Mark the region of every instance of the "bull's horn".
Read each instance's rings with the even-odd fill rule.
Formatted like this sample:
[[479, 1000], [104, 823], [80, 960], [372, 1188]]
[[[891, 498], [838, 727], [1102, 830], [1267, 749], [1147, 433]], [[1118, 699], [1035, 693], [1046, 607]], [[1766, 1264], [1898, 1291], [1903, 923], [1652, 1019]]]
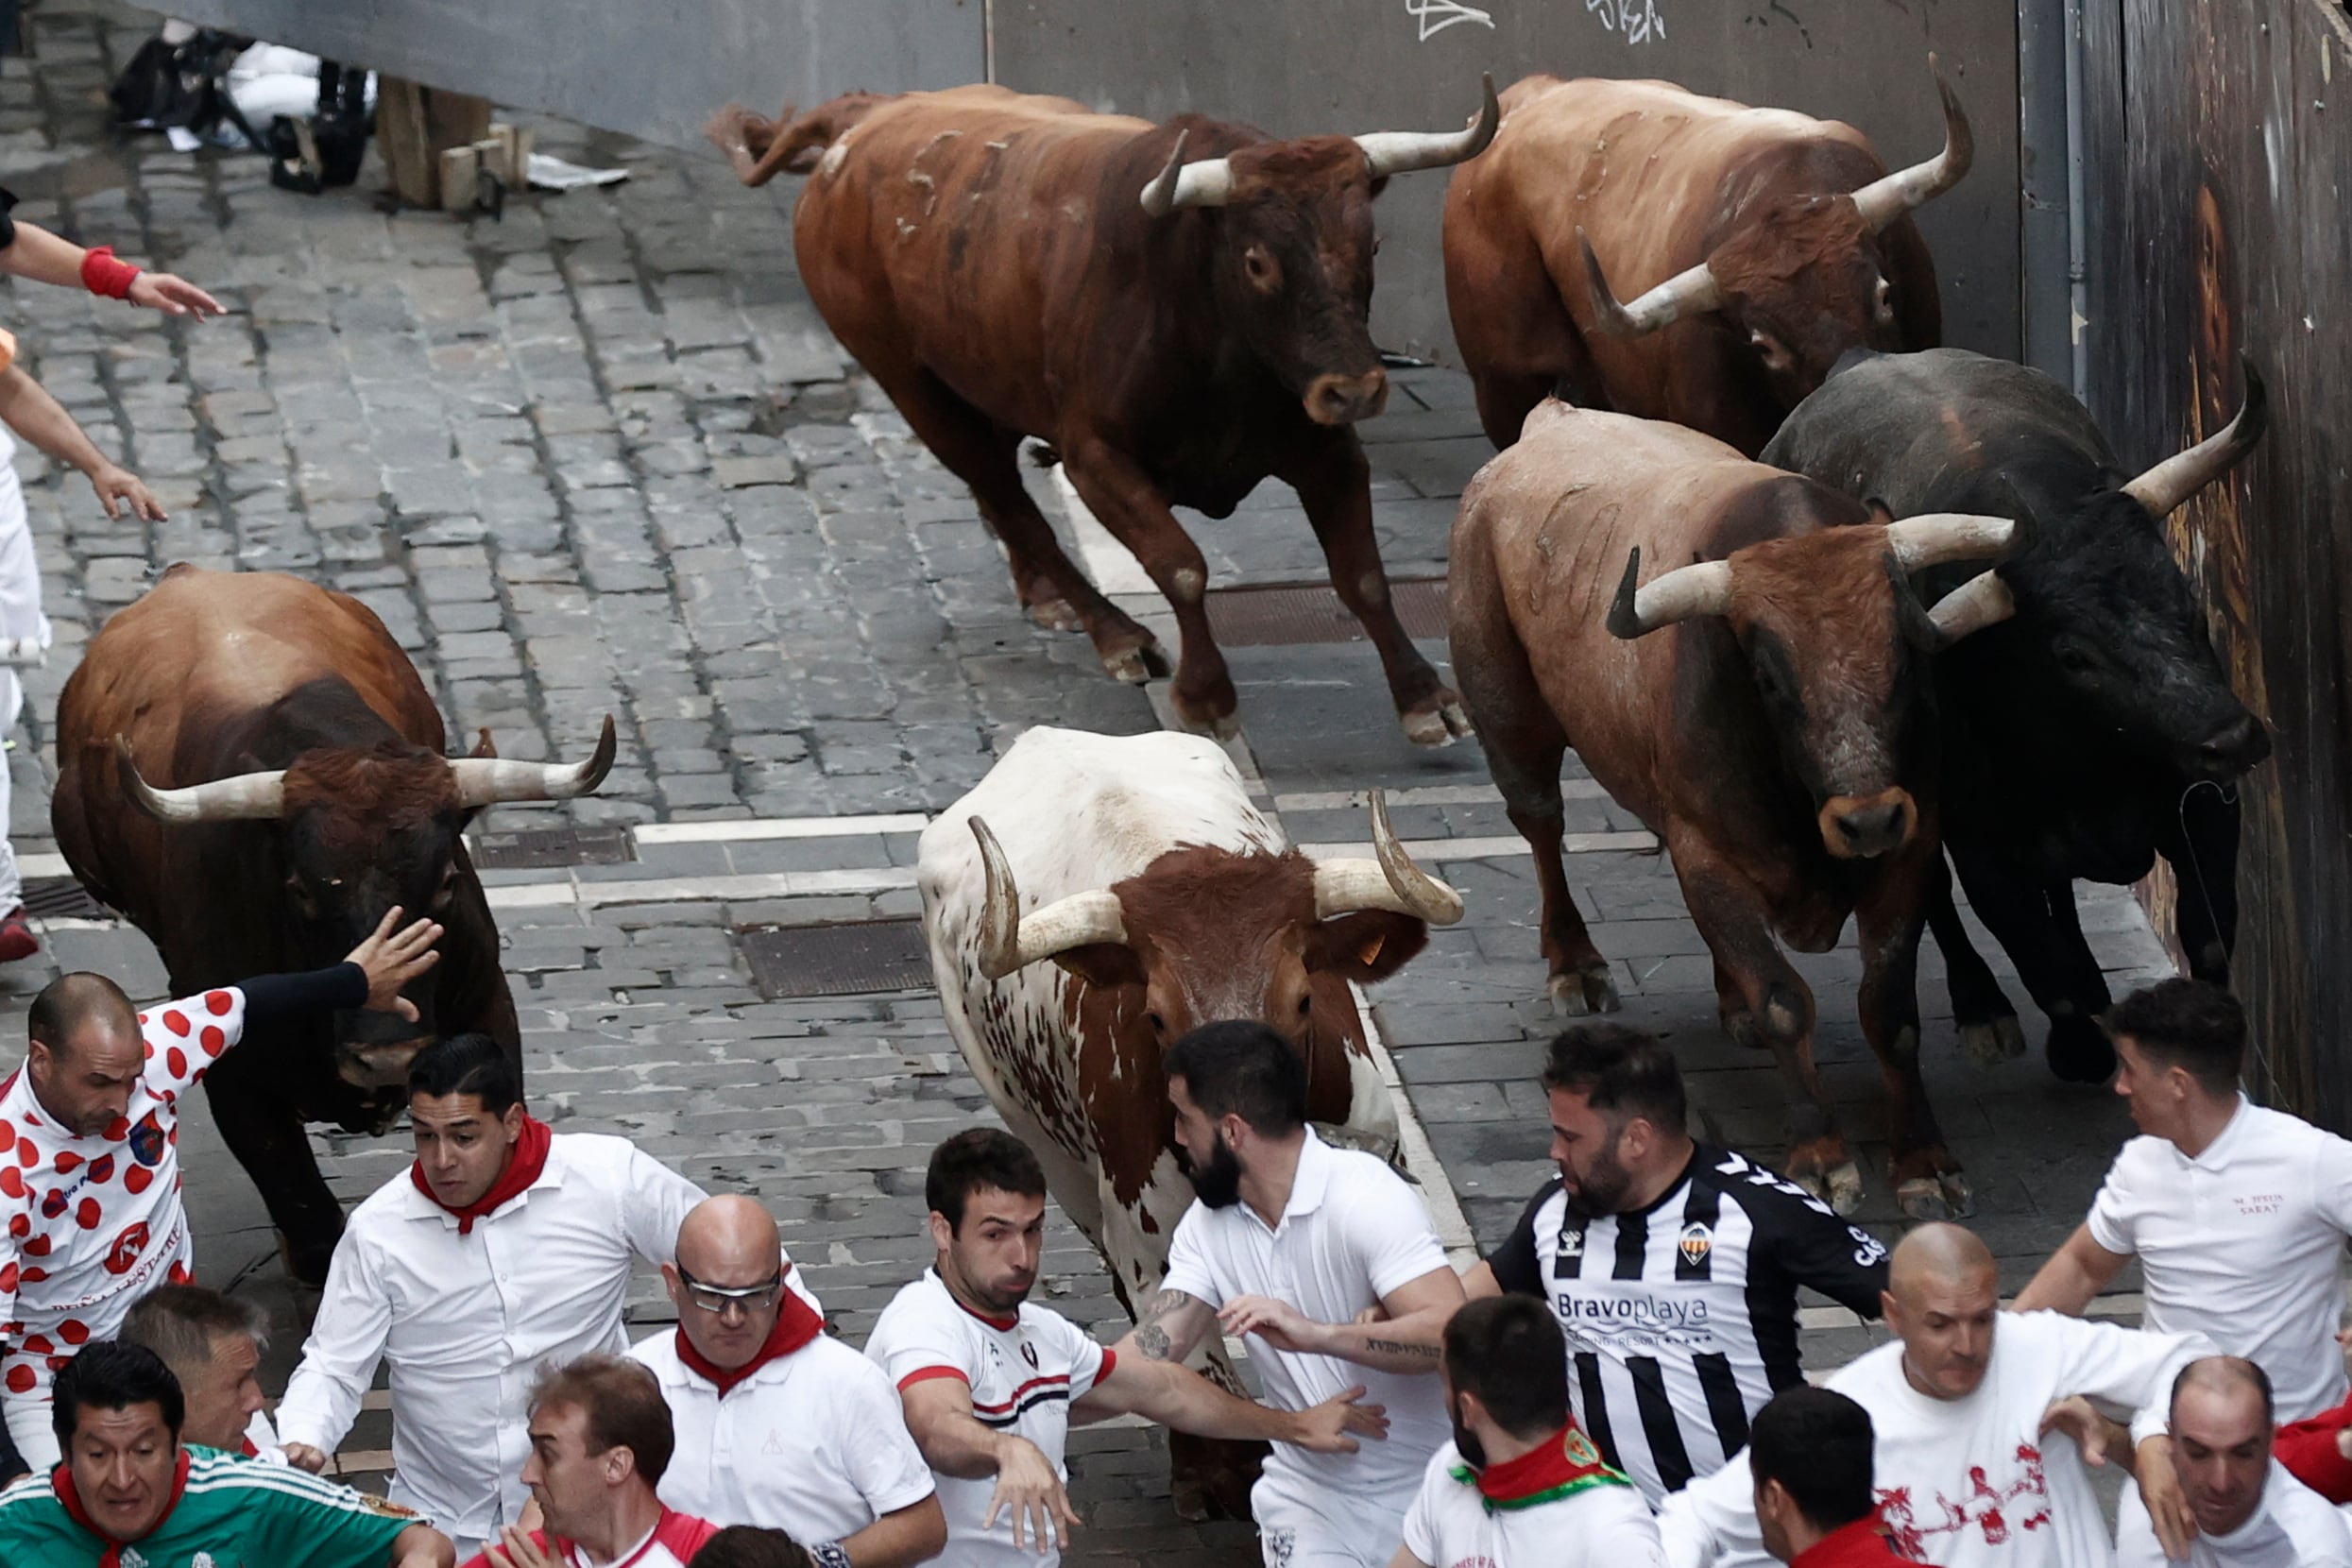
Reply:
[[1973, 137], [1965, 111], [1934, 53], [1928, 58], [1943, 105], [1946, 133], [1945, 145], [1934, 158], [1886, 176], [1855, 191], [1851, 196], [1866, 224], [1875, 232], [1954, 186], [1969, 171], [1973, 160]]
[[1634, 639], [1669, 624], [1700, 616], [1724, 614], [1730, 606], [1733, 579], [1732, 567], [1725, 561], [1699, 562], [1672, 571], [1637, 588], [1641, 557], [1639, 545], [1631, 549], [1623, 577], [1607, 619], [1608, 630], [1619, 639]]
[[283, 815], [283, 770], [253, 773], [188, 787], [158, 790], [146, 783], [135, 765], [131, 744], [125, 735], [113, 737], [121, 791], [140, 809], [158, 821], [176, 825], [239, 820], [270, 820]]
[[1491, 72], [1482, 77], [1483, 101], [1479, 111], [1464, 130], [1451, 133], [1383, 132], [1357, 135], [1355, 139], [1367, 156], [1372, 179], [1456, 164], [1478, 155], [1493, 141], [1502, 114]]
[[1718, 309], [1723, 302], [1720, 286], [1704, 262], [1652, 288], [1628, 304], [1619, 303], [1585, 230], [1579, 225], [1577, 236], [1582, 254], [1592, 315], [1596, 328], [1613, 337], [1633, 338], [1662, 329], [1683, 316]]
[[1141, 204], [1147, 214], [1157, 217], [1181, 208], [1224, 206], [1231, 198], [1233, 181], [1229, 162], [1222, 157], [1184, 163], [1184, 153], [1188, 132], [1180, 130], [1168, 161], [1162, 172], [1148, 183], [1141, 194]]
[[1017, 885], [999, 844], [983, 819], [976, 815], [967, 819], [982, 858], [985, 895], [980, 935], [980, 961], [982, 973], [992, 980], [1001, 980], [1021, 968], [1081, 946], [1126, 942], [1121, 905], [1116, 894], [1100, 890], [1066, 896], [1022, 918]]
[[546, 764], [506, 759], [473, 758], [451, 759], [448, 764], [461, 805], [470, 810], [504, 802], [568, 799], [593, 792], [604, 780], [614, 763], [618, 742], [613, 717], [606, 715], [594, 755], [580, 764]]
[[1957, 513], [1933, 513], [1915, 516], [1886, 525], [1887, 543], [1903, 571], [1910, 572], [1954, 561], [2005, 559], [2022, 548], [2024, 528], [2012, 518]]
[[2159, 520], [2243, 459], [2260, 440], [2267, 428], [2267, 396], [2264, 383], [2250, 358], [2241, 357], [2246, 393], [2240, 411], [2223, 430], [2171, 458], [2162, 461], [2123, 486], [2123, 493], [2141, 503], [2152, 516]]
[[1315, 869], [1314, 889], [1319, 920], [1374, 908], [1416, 917], [1433, 925], [1451, 925], [1462, 918], [1464, 902], [1453, 888], [1419, 869], [1393, 832], [1387, 811], [1384, 791], [1372, 790], [1370, 804], [1375, 860], [1341, 859], [1320, 862]]
[[1987, 570], [1944, 596], [1927, 612], [1945, 646], [2015, 615], [2016, 604], [2010, 588], [1996, 572]]

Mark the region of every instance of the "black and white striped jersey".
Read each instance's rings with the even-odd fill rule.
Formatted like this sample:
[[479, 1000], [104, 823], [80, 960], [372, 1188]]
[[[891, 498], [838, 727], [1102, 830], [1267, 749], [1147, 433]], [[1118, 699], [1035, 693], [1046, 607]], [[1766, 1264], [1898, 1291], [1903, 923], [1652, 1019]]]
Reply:
[[1750, 1418], [1776, 1391], [1800, 1382], [1796, 1287], [1805, 1285], [1867, 1317], [1877, 1317], [1888, 1270], [1884, 1244], [1794, 1184], [1726, 1148], [1700, 1144], [1682, 1179], [1649, 1208], [1628, 1213], [1588, 1217], [1573, 1206], [1557, 1176], [1530, 1202], [1515, 1228], [1486, 1261], [1504, 1290], [1546, 1298], [1563, 1328], [1570, 1358], [1570, 1391], [1577, 1418], [1612, 1465], [1632, 1478], [1654, 1508], [1666, 1493], [1721, 1467], [1746, 1444]]

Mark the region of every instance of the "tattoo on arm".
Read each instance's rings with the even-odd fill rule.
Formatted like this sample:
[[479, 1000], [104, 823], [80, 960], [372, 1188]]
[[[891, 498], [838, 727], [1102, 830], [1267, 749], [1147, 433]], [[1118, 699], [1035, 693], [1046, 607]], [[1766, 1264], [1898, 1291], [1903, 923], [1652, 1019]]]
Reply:
[[1173, 1349], [1171, 1338], [1165, 1324], [1166, 1321], [1196, 1303], [1197, 1299], [1183, 1291], [1163, 1289], [1150, 1302], [1139, 1318], [1133, 1337], [1137, 1349], [1149, 1359], [1163, 1361], [1169, 1359]]
[[1441, 1353], [1440, 1346], [1396, 1340], [1367, 1338], [1366, 1347], [1374, 1353], [1392, 1354], [1425, 1358], [1439, 1358]]

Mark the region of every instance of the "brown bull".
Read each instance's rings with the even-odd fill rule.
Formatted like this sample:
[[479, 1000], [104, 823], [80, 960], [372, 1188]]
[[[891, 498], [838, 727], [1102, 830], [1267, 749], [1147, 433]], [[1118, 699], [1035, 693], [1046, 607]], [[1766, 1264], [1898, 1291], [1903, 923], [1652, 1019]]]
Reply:
[[321, 1282], [344, 1218], [317, 1169], [303, 1123], [329, 1120], [355, 1132], [381, 1132], [404, 1106], [407, 1061], [436, 1034], [485, 1031], [519, 1054], [517, 1016], [499, 961], [498, 932], [459, 834], [473, 813], [492, 802], [569, 797], [595, 788], [612, 764], [617, 741], [608, 717], [594, 758], [575, 768], [489, 758], [445, 758], [443, 721], [414, 667], [374, 614], [357, 601], [281, 573], [217, 573], [177, 565], [146, 597], [110, 619], [60, 694], [53, 828], [74, 874], [155, 942], [178, 996], [269, 973], [332, 965], [395, 905], [443, 924], [439, 965], [406, 988], [418, 1021], [370, 1010], [256, 1024], [204, 1081], [222, 1139], [259, 1186], [298, 1277]]
[[[1814, 482], [1746, 460], [1724, 444], [1679, 427], [1544, 402], [1516, 443], [1479, 472], [1466, 494], [1453, 534], [1449, 616], [1455, 667], [1511, 820], [1532, 847], [1542, 897], [1542, 940], [1555, 998], [1571, 1013], [1615, 1008], [1615, 989], [1569, 893], [1561, 855], [1560, 761], [1571, 744], [1607, 792], [1660, 835], [1713, 962], [1722, 1023], [1737, 1042], [1772, 1048], [1791, 1087], [1791, 1173], [1850, 1213], [1861, 1185], [1815, 1071], [1813, 994], [1781, 950], [1827, 951], [1853, 916], [1862, 946], [1861, 1023], [1883, 1070], [1891, 1103], [1893, 1173], [1905, 1212], [1925, 1217], [1965, 1208], [1968, 1189], [1929, 1109], [1919, 1072], [1916, 963], [1927, 895], [1938, 861], [1935, 731], [1927, 655], [2007, 612], [2008, 602], [1988, 571], [1927, 611], [1911, 596], [1906, 574], [1930, 565], [2005, 554], [2018, 527], [2006, 520], [1942, 514], [1898, 521]], [[1642, 559], [1684, 565], [1636, 589]]]
[[1458, 700], [1413, 647], [1396, 616], [1372, 531], [1367, 463], [1351, 425], [1381, 411], [1388, 383], [1367, 326], [1375, 245], [1372, 203], [1389, 175], [1454, 163], [1481, 150], [1499, 117], [1490, 81], [1484, 111], [1466, 132], [1271, 139], [1253, 129], [1187, 114], [1162, 126], [993, 87], [834, 100], [801, 119], [770, 122], [731, 108], [710, 128], [748, 183], [813, 169], [793, 215], [800, 276], [830, 329], [890, 397], [919, 438], [967, 486], [1006, 553], [1021, 604], [1048, 629], [1084, 628], [1109, 673], [1131, 682], [1167, 673], [1167, 657], [1149, 631], [1108, 602], [1066, 556], [1018, 477], [1017, 448], [1025, 435], [1049, 443], [1086, 506], [1138, 558], [1172, 608], [1183, 638], [1171, 695], [1187, 724], [1230, 734], [1236, 695], [1206, 618], [1206, 561], [1169, 510], [1183, 504], [1222, 518], [1270, 475], [1298, 491], [1340, 596], [1379, 652], [1404, 727], [1414, 741], [1441, 745], [1465, 730]]
[[[1505, 123], [1488, 153], [1452, 177], [1443, 219], [1444, 267], [1452, 324], [1488, 435], [1499, 449], [1516, 438], [1526, 413], [1554, 391], [1580, 404], [1685, 424], [1755, 455], [1792, 409], [1851, 348], [1925, 349], [1940, 341], [1940, 308], [1933, 262], [1908, 213], [1957, 182], [1972, 161], [1972, 135], [1954, 93], [1935, 67], [1948, 128], [1945, 149], [1932, 161], [1890, 175], [1866, 137], [1849, 125], [1701, 96], [1663, 81], [1525, 77], [1504, 94]], [[1647, 290], [1626, 305], [1611, 292], [1611, 281]]]

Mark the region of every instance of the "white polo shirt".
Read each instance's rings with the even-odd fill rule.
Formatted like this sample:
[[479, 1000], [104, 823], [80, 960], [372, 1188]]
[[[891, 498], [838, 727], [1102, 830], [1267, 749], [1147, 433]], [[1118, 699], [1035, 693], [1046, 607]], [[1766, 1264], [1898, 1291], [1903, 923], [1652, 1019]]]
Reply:
[[[1306, 1131], [1291, 1193], [1278, 1227], [1270, 1229], [1245, 1201], [1219, 1210], [1196, 1202], [1185, 1214], [1173, 1236], [1163, 1288], [1185, 1292], [1216, 1309], [1242, 1295], [1263, 1295], [1287, 1304], [1314, 1321], [1345, 1324], [1390, 1292], [1448, 1264], [1421, 1196], [1383, 1162], [1368, 1153], [1333, 1149]], [[1247, 1342], [1251, 1360], [1261, 1371], [1268, 1405], [1296, 1412], [1362, 1385], [1367, 1403], [1385, 1406], [1390, 1425], [1386, 1441], [1364, 1441], [1355, 1454], [1315, 1454], [1289, 1444], [1274, 1444], [1260, 1484], [1335, 1521], [1355, 1516], [1365, 1504], [1397, 1516], [1412, 1502], [1430, 1456], [1452, 1438], [1439, 1376], [1390, 1373], [1333, 1357], [1279, 1351], [1254, 1337]]]
[[[2246, 1523], [2224, 1536], [2196, 1535], [2185, 1561], [2191, 1568], [2352, 1568], [2352, 1530], [2336, 1508], [2293, 1478], [2279, 1462], [2273, 1458], [2260, 1501]], [[2142, 1508], [2126, 1510], [2118, 1518], [2117, 1568], [2162, 1568], [2168, 1562]]]
[[[931, 1269], [902, 1288], [879, 1318], [864, 1351], [900, 1392], [931, 1378], [950, 1377], [968, 1385], [975, 1419], [992, 1430], [1012, 1432], [1037, 1446], [1066, 1484], [1065, 1448], [1071, 1406], [1113, 1372], [1116, 1355], [1065, 1318], [1032, 1303], [1024, 1303], [1013, 1319], [997, 1319], [976, 1313], [958, 1301]], [[1061, 1554], [1014, 1546], [1010, 1515], [1000, 1514], [993, 1531], [983, 1526], [997, 1482], [995, 1475], [966, 1479], [934, 1473], [949, 1532], [946, 1559], [958, 1568], [1053, 1568]]]
[[1657, 1525], [1640, 1491], [1625, 1476], [1603, 1467], [1597, 1451], [1578, 1433], [1591, 1461], [1602, 1474], [1581, 1478], [1549, 1493], [1508, 1502], [1489, 1501], [1453, 1442], [1448, 1441], [1430, 1458], [1420, 1492], [1405, 1518], [1403, 1542], [1415, 1558], [1433, 1568], [1664, 1568], [1665, 1559]]
[[2272, 1380], [2280, 1423], [2307, 1419], [2343, 1403], [2348, 1390], [2343, 1355], [2333, 1337], [2343, 1315], [2343, 1267], [2346, 1234], [2352, 1231], [2352, 1143], [2287, 1114], [2253, 1104], [2241, 1096], [2238, 1111], [2214, 1142], [2193, 1160], [2162, 1137], [2138, 1136], [2123, 1145], [2087, 1218], [2090, 1237], [2108, 1252], [2139, 1256], [2145, 1282], [2144, 1323], [2158, 1332], [2202, 1332], [2224, 1352], [2256, 1361]]
[[768, 1362], [722, 1395], [713, 1384], [687, 1367], [676, 1351], [677, 1330], [666, 1330], [639, 1342], [627, 1353], [655, 1372], [672, 1413], [675, 1449], [658, 1487], [663, 1502], [675, 1510], [711, 1520], [782, 1529], [803, 1544], [838, 1541], [934, 1493], [934, 1478], [906, 1426], [896, 1391], [879, 1366], [822, 1332], [800, 1349]]
[[619, 1136], [557, 1133], [537, 1182], [460, 1234], [458, 1219], [417, 1188], [406, 1167], [355, 1209], [335, 1253], [313, 1330], [276, 1416], [281, 1440], [332, 1454], [348, 1433], [380, 1360], [388, 1363], [394, 1429], [391, 1500], [418, 1510], [456, 1540], [481, 1542], [518, 1518], [528, 1497], [520, 1474], [529, 1451], [527, 1397], [542, 1364], [626, 1349], [622, 1316], [634, 1261], [669, 1262], [683, 1217], [706, 1196], [700, 1189]]

